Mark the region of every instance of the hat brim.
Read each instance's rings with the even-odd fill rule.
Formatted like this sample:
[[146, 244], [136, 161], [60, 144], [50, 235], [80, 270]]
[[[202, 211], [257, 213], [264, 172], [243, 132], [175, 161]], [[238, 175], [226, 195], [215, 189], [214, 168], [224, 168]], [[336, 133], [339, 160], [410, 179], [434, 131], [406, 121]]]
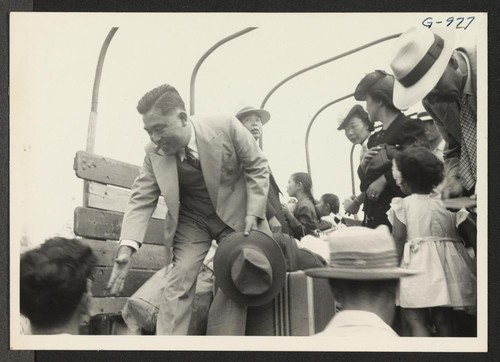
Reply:
[[409, 87], [405, 87], [396, 79], [394, 84], [393, 99], [393, 103], [399, 110], [407, 110], [408, 108], [424, 98], [433, 88], [437, 84], [445, 69], [454, 50], [455, 34], [451, 29], [442, 28], [442, 29], [437, 28], [433, 31], [444, 40], [444, 47], [439, 57], [433, 65], [422, 78], [413, 85]]
[[[286, 265], [284, 256], [281, 249], [274, 239], [262, 232], [257, 230], [252, 230], [248, 236], [245, 236], [243, 232], [235, 232], [229, 235], [220, 242], [214, 258], [214, 273], [218, 287], [232, 300], [242, 305], [251, 306], [257, 306], [265, 304], [273, 299], [282, 289], [284, 285], [286, 277]], [[246, 295], [240, 292], [236, 287], [231, 277], [231, 266], [242, 248], [253, 248], [266, 255], [272, 267], [272, 285], [267, 291], [260, 295]]]
[[383, 280], [396, 279], [417, 274], [418, 272], [414, 270], [405, 269], [396, 267], [397, 268], [360, 269], [338, 268], [314, 268], [305, 270], [306, 275], [313, 277], [320, 278], [345, 279], [350, 280]]
[[252, 113], [256, 113], [258, 114], [260, 119], [261, 119], [262, 125], [266, 124], [270, 119], [270, 114], [268, 111], [261, 109], [250, 109], [248, 110], [247, 110], [237, 114], [236, 116], [240, 121], [249, 114]]
[[345, 118], [339, 125], [336, 129], [340, 131], [345, 129], [347, 124], [350, 119]]

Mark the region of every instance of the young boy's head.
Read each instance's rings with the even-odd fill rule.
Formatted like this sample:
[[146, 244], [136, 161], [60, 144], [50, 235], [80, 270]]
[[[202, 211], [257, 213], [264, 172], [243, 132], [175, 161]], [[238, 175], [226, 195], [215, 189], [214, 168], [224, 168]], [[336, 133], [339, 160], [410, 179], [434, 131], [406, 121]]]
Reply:
[[24, 253], [21, 257], [20, 266], [20, 312], [30, 320], [32, 330], [36, 333], [41, 333], [53, 330], [63, 330], [68, 323], [79, 321], [80, 317], [88, 312], [90, 295], [91, 275], [96, 260], [91, 248], [77, 239], [56, 238], [48, 239], [42, 246]]

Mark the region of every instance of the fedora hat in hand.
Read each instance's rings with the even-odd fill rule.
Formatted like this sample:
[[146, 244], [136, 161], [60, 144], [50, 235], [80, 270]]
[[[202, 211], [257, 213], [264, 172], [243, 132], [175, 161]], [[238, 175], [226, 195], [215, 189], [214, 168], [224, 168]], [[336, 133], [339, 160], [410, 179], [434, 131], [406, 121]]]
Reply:
[[232, 300], [244, 306], [255, 306], [262, 305], [270, 301], [280, 292], [284, 285], [286, 276], [286, 265], [284, 256], [279, 245], [269, 235], [257, 230], [252, 230], [248, 236], [244, 236], [244, 232], [235, 232], [229, 235], [221, 241], [214, 258], [214, 272], [217, 286]]
[[241, 121], [248, 115], [251, 113], [256, 113], [262, 121], [262, 125], [266, 124], [270, 119], [270, 117], [271, 117], [269, 112], [263, 109], [261, 109], [255, 108], [251, 106], [248, 106], [243, 108], [237, 112], [236, 117], [237, 118]]
[[396, 79], [394, 86], [393, 102], [396, 107], [402, 110], [407, 109], [414, 104], [425, 97], [434, 87], [442, 76], [454, 50], [454, 42], [455, 34], [452, 29], [446, 28], [437, 28], [432, 31], [422, 27], [413, 27], [408, 30], [397, 39], [395, 47], [395, 52], [390, 65]]
[[308, 269], [305, 271], [306, 275], [313, 277], [356, 280], [379, 280], [396, 279], [418, 273], [415, 271], [398, 267], [398, 257], [395, 242], [391, 235], [387, 226], [382, 225], [374, 229], [354, 226], [338, 230], [328, 235], [328, 240], [330, 251], [330, 258], [329, 267]]

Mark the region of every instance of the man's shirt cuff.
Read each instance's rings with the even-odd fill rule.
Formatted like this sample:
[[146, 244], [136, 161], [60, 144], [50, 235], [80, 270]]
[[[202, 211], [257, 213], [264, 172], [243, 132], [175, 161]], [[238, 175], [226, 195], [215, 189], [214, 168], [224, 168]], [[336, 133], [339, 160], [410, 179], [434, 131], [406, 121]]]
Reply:
[[140, 248], [141, 244], [136, 241], [132, 240], [124, 239], [120, 241], [120, 246], [124, 246], [122, 245], [128, 246], [132, 248], [136, 251]]

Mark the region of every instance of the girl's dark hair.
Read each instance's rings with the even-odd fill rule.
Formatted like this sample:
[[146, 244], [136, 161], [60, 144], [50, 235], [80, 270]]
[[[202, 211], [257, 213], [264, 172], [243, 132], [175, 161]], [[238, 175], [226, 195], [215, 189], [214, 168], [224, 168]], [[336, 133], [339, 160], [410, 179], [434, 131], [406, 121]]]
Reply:
[[329, 204], [330, 206], [330, 212], [336, 214], [340, 211], [339, 210], [340, 205], [338, 196], [334, 194], [330, 193], [329, 193], [321, 196], [321, 200], [324, 202]]
[[313, 196], [312, 189], [312, 180], [309, 174], [307, 173], [302, 172], [299, 172], [292, 174], [291, 177], [296, 183], [302, 183], [304, 192], [311, 201], [311, 202], [315, 203], [315, 200]]
[[430, 150], [424, 147], [416, 145], [414, 145], [407, 148], [396, 156], [396, 163], [398, 168], [401, 173], [403, 179], [414, 193], [430, 193], [434, 187], [440, 184], [443, 178], [444, 165]]

